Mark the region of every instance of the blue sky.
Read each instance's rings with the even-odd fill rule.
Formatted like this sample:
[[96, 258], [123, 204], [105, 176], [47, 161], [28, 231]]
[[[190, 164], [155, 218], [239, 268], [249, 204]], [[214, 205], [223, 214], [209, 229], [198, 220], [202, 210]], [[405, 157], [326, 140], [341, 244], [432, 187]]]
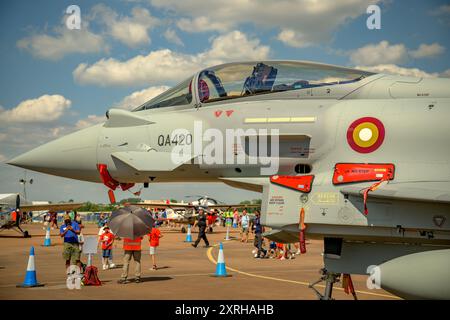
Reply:
[[[1, 2], [0, 7], [0, 119], [0, 193], [21, 191], [18, 181], [25, 171], [5, 165], [5, 161], [32, 148], [70, 132], [101, 121], [106, 110], [113, 106], [125, 108], [139, 104], [205, 66], [230, 60], [287, 59], [309, 60], [413, 76], [450, 77], [450, 3], [446, 1], [393, 0], [379, 1], [324, 1], [296, 0], [266, 1], [214, 0], [210, 1], [138, 0], [98, 2], [92, 1], [19, 1]], [[31, 199], [106, 201], [106, 192], [101, 185], [75, 181], [27, 172], [37, 182], [26, 191]], [[204, 194], [205, 190], [224, 201], [236, 201], [259, 197], [254, 193], [247, 193], [217, 184], [212, 186], [188, 185], [194, 193]], [[186, 185], [157, 185], [143, 194], [145, 198], [183, 198]], [[65, 27], [66, 9], [71, 4], [77, 4], [81, 10], [82, 30], [69, 30]], [[366, 26], [368, 4], [377, 4], [381, 9], [381, 30], [369, 30]]]

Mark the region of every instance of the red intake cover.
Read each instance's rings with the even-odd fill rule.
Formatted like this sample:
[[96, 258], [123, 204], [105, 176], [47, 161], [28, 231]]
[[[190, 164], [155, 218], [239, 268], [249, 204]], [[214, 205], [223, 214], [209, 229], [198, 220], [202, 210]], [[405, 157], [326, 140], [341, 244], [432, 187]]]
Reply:
[[107, 165], [103, 164], [97, 164], [97, 167], [100, 174], [100, 176], [104, 184], [104, 185], [113, 190], [115, 190], [119, 184], [119, 182], [118, 182], [111, 177], [107, 169]]
[[353, 163], [339, 163], [335, 165], [333, 177], [333, 184], [342, 184], [360, 182], [384, 180], [382, 179], [391, 180], [394, 178], [394, 173], [395, 169], [394, 164], [375, 164]]
[[277, 184], [283, 186], [299, 191], [306, 193], [309, 193], [311, 190], [312, 183], [315, 175], [295, 176], [279, 175], [275, 175], [270, 178], [271, 183]]

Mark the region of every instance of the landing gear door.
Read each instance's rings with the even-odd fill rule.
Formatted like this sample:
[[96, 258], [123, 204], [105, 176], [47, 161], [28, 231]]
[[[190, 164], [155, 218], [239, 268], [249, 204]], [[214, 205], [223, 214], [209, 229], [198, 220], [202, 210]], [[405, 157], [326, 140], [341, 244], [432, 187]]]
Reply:
[[300, 197], [302, 193], [269, 182], [268, 184], [263, 186], [262, 212], [261, 221], [263, 225], [269, 225], [273, 227], [281, 227], [292, 223], [292, 215], [299, 216]]

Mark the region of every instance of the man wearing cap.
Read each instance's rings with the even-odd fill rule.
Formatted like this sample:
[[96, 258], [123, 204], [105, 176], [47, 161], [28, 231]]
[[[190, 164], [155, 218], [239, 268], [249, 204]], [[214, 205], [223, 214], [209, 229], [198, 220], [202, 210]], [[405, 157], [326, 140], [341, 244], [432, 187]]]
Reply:
[[64, 224], [60, 228], [60, 236], [64, 238], [63, 254], [62, 255], [66, 262], [66, 271], [71, 264], [77, 264], [81, 269], [80, 254], [80, 250], [78, 240], [78, 236], [80, 233], [80, 227], [77, 222], [71, 220], [70, 216], [67, 213], [64, 217]]

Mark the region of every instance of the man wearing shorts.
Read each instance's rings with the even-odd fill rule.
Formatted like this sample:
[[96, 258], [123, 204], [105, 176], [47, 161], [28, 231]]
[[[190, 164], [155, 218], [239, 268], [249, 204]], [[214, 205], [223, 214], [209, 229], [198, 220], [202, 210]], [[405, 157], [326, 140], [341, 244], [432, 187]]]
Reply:
[[60, 236], [64, 238], [63, 257], [66, 262], [66, 271], [71, 264], [76, 264], [81, 270], [80, 254], [80, 250], [78, 240], [78, 236], [80, 233], [80, 227], [77, 222], [71, 220], [70, 216], [67, 213], [64, 217], [64, 224], [60, 228]]
[[247, 243], [248, 239], [249, 229], [249, 216], [247, 215], [247, 211], [244, 209], [242, 214], [241, 221], [242, 234], [241, 241]]

